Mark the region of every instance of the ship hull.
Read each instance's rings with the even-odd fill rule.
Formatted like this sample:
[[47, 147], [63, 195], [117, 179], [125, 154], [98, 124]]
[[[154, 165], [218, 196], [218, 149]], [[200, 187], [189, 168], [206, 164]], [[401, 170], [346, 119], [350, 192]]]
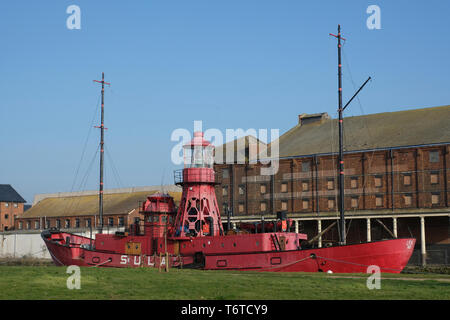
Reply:
[[[412, 254], [416, 239], [407, 238], [377, 241], [365, 243], [323, 248], [277, 251], [212, 253], [204, 254], [199, 257], [191, 255], [171, 255], [167, 257], [163, 254], [142, 255], [135, 255], [116, 252], [105, 252], [93, 250], [87, 245], [92, 241], [88, 238], [62, 232], [50, 237], [42, 237], [56, 265], [68, 265], [111, 267], [152, 267], [156, 268], [165, 267], [166, 263], [171, 267], [194, 267], [207, 270], [239, 270], [269, 272], [322, 272], [345, 273], [369, 273], [369, 267], [378, 268], [380, 272], [391, 273], [400, 273], [407, 264]], [[68, 239], [62, 241], [57, 239]]]
[[415, 239], [407, 238], [405, 239], [396, 239], [349, 245], [324, 248], [309, 249], [289, 251], [255, 253], [236, 255], [220, 255], [206, 256], [205, 263], [205, 269], [226, 269], [280, 272], [322, 272], [345, 273], [367, 273], [369, 267], [374, 266], [379, 268], [380, 272], [391, 273], [400, 273], [407, 264], [412, 254], [415, 243]]
[[66, 265], [76, 265], [83, 266], [87, 265], [83, 258], [83, 254], [85, 249], [81, 246], [91, 245], [89, 244], [93, 241], [89, 238], [77, 235], [71, 233], [61, 232], [56, 232], [44, 231], [41, 235], [46, 245], [52, 259], [55, 264], [59, 266]]

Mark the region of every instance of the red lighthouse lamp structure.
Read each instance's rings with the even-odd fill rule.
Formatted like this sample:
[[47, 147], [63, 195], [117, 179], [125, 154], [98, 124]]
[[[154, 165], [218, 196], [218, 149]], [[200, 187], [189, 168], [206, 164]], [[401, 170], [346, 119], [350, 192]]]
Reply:
[[175, 172], [175, 183], [183, 187], [182, 195], [174, 227], [174, 237], [222, 236], [224, 234], [214, 188], [216, 183], [215, 174], [213, 167], [214, 160], [213, 153], [214, 147], [210, 142], [204, 139], [203, 132], [194, 132], [194, 137], [189, 143], [183, 146], [184, 160], [184, 169]]

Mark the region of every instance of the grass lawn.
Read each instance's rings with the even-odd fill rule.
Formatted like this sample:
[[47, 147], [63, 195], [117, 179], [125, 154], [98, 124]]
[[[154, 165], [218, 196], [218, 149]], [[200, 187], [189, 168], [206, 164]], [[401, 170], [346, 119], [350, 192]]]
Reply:
[[0, 266], [0, 299], [39, 299], [50, 300], [89, 299], [177, 300], [181, 299], [204, 300], [251, 300], [344, 299], [413, 299], [450, 300], [450, 275], [434, 274], [382, 274], [381, 289], [369, 290], [365, 284], [369, 275], [359, 274], [286, 273], [185, 270], [172, 269], [167, 273], [147, 268], [132, 269], [98, 268], [81, 267], [81, 289], [69, 290], [66, 285], [67, 278], [71, 275], [66, 273], [67, 267], [45, 266]]

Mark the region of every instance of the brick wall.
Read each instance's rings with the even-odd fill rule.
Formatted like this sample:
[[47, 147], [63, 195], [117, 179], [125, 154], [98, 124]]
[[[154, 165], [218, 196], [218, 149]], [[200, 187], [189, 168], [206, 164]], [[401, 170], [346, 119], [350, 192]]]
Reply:
[[[407, 148], [349, 154], [344, 156], [345, 178], [345, 211], [398, 209], [407, 208], [433, 208], [448, 207], [450, 173], [448, 167], [450, 162], [448, 145], [433, 147]], [[216, 165], [215, 169], [222, 177], [222, 184], [216, 187], [217, 200], [222, 214], [226, 206], [233, 209], [234, 216], [270, 214], [282, 210], [297, 214], [319, 212], [333, 212], [338, 210], [338, 179], [336, 174], [337, 160], [336, 156], [305, 157], [280, 160], [279, 171], [273, 176], [260, 176], [261, 164]]]
[[24, 204], [22, 203], [8, 202], [0, 202], [0, 221], [1, 231], [11, 230], [14, 226], [14, 220], [22, 216], [24, 208]]

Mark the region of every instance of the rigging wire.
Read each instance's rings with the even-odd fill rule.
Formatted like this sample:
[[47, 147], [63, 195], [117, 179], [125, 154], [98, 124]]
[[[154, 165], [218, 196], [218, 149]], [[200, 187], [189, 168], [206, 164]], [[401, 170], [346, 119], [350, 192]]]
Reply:
[[[70, 193], [72, 193], [76, 184], [79, 172], [86, 152], [87, 146], [92, 130], [96, 116], [97, 115], [100, 104], [100, 95], [97, 100], [96, 108], [91, 120], [87, 136], [85, 140], [80, 159], [76, 170], [75, 175], [70, 191]], [[65, 213], [70, 203], [67, 203], [63, 211], [65, 215]]]
[[98, 97], [97, 105], [89, 127], [88, 134], [86, 138], [82, 152], [82, 153], [78, 166], [76, 170], [75, 178], [72, 185], [71, 189], [71, 193], [73, 191], [76, 181], [81, 165], [82, 161], [83, 161], [87, 146], [88, 141], [90, 137], [95, 119], [98, 112], [99, 107], [100, 103], [100, 97]]
[[163, 171], [161, 179], [161, 185], [160, 183], [161, 191], [164, 195], [165, 193], [164, 189], [163, 185], [164, 187], [164, 182], [166, 167], [163, 170]]
[[[98, 146], [94, 155], [91, 160], [87, 171], [80, 183], [79, 188], [79, 190], [81, 190], [85, 188], [87, 184], [87, 182], [95, 160], [99, 151], [100, 147], [100, 144], [98, 144]], [[76, 197], [73, 197], [72, 200], [71, 206], [68, 208], [71, 209], [73, 207], [75, 200]], [[77, 209], [79, 205], [79, 201], [77, 201], [77, 202], [75, 205], [74, 210], [76, 210]]]
[[117, 169], [115, 165], [112, 157], [109, 152], [109, 147], [107, 147], [105, 146], [104, 148], [110, 164], [111, 164], [111, 168], [115, 179], [119, 189], [124, 187], [124, 185]]
[[[351, 71], [350, 66], [346, 57], [345, 50], [342, 50], [344, 61], [349, 72], [349, 78], [353, 86], [354, 90], [356, 90], [357, 89], [354, 81], [352, 75]], [[364, 127], [365, 127], [367, 131], [367, 135], [369, 138], [369, 140], [373, 140], [372, 137], [373, 137], [371, 133], [370, 129], [367, 123], [367, 119], [363, 118]], [[372, 167], [372, 163], [374, 159], [375, 150], [370, 153], [368, 165], [368, 171]], [[361, 113], [361, 115], [365, 115], [362, 104], [358, 96], [356, 96]], [[363, 188], [363, 190], [366, 189], [368, 183], [368, 179], [364, 179]], [[358, 198], [358, 204], [356, 208], [354, 208], [354, 212], [355, 211], [359, 208], [359, 206], [361, 200], [359, 196]], [[345, 131], [344, 133], [344, 139], [345, 137]]]

